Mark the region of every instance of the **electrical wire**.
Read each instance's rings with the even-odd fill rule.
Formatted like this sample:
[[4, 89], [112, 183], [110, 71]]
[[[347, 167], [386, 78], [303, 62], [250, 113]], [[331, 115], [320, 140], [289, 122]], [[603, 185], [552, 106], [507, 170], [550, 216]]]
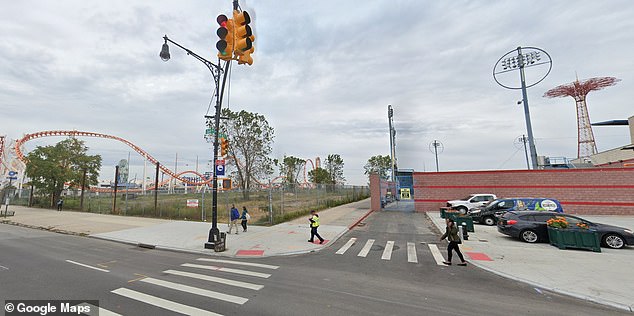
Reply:
[[514, 157], [517, 153], [518, 152], [524, 148], [518, 148], [520, 149], [516, 149], [516, 151], [507, 159], [497, 168], [500, 169]]

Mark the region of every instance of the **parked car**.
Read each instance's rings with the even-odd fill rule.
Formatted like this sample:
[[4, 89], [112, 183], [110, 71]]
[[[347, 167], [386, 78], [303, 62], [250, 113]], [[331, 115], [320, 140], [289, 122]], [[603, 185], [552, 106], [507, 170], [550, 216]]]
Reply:
[[463, 199], [459, 200], [453, 200], [447, 201], [447, 207], [460, 211], [461, 214], [466, 214], [469, 210], [474, 209], [478, 209], [481, 207], [486, 205], [493, 200], [497, 199], [496, 195], [492, 194], [472, 194], [467, 197]]
[[634, 234], [631, 229], [615, 226], [591, 222], [580, 217], [561, 213], [545, 211], [508, 211], [501, 216], [497, 224], [497, 228], [500, 233], [516, 238], [528, 243], [543, 242], [548, 242], [548, 234], [546, 221], [556, 216], [565, 217], [570, 226], [574, 226], [578, 223], [583, 223], [588, 224], [589, 228], [598, 232], [602, 246], [617, 249], [622, 248], [627, 245], [634, 245]]
[[555, 199], [545, 198], [508, 198], [495, 200], [485, 206], [478, 209], [472, 209], [469, 213], [474, 221], [491, 226], [497, 224], [497, 218], [507, 211], [516, 210], [552, 211], [556, 212], [563, 213], [563, 209], [559, 201]]

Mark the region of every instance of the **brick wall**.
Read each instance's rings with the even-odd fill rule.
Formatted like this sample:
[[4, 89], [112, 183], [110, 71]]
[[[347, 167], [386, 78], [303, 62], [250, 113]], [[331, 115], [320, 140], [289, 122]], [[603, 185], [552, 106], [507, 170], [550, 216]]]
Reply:
[[634, 215], [634, 168], [590, 168], [586, 169], [524, 170], [484, 171], [450, 172], [414, 172], [414, 198], [417, 211], [436, 211], [449, 200], [462, 198], [472, 193], [492, 193], [500, 197], [548, 197], [558, 199], [562, 204], [566, 213], [620, 215]]

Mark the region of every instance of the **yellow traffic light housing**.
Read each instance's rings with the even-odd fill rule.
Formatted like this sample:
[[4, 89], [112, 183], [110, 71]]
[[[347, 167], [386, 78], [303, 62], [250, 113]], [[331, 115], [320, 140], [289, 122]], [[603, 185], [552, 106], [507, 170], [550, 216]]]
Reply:
[[232, 59], [235, 45], [235, 32], [234, 23], [232, 19], [228, 19], [223, 13], [217, 17], [217, 22], [219, 25], [217, 32], [219, 39], [215, 46], [218, 50], [218, 57], [222, 60], [228, 61]]
[[253, 42], [256, 40], [250, 25], [251, 21], [250, 15], [245, 11], [240, 12], [234, 9], [233, 14], [233, 19], [235, 30], [235, 39], [234, 52], [238, 59], [238, 64], [243, 64], [245, 63], [250, 65], [254, 62], [250, 55], [254, 52]]
[[221, 156], [226, 156], [228, 153], [228, 140], [224, 138], [222, 138], [220, 139], [221, 151]]

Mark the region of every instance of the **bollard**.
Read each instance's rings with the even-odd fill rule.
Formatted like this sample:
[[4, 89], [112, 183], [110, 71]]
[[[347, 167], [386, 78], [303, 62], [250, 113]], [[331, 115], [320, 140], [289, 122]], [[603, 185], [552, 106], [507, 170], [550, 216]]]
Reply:
[[468, 235], [467, 223], [463, 222], [459, 227], [459, 231], [460, 237], [464, 240], [468, 240], [469, 236]]

